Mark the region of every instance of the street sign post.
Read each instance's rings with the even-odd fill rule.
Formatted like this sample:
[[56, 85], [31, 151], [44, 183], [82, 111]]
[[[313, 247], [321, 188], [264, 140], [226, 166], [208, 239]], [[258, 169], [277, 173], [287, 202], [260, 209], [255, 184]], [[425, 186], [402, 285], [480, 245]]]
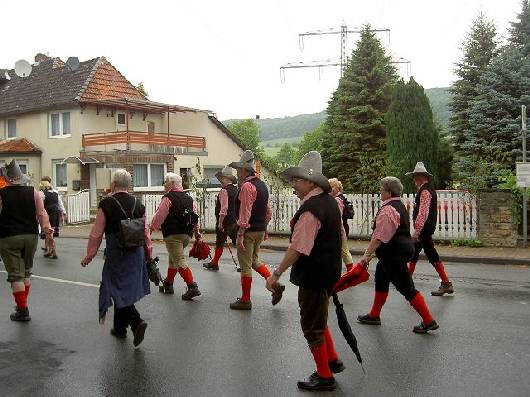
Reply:
[[528, 226], [527, 221], [527, 202], [528, 198], [527, 193], [527, 189], [530, 185], [529, 180], [530, 182], [530, 165], [525, 161], [527, 160], [526, 153], [526, 136], [527, 132], [526, 127], [526, 122], [527, 118], [526, 111], [526, 106], [522, 104], [521, 110], [522, 144], [522, 163], [518, 163], [516, 166], [517, 186], [522, 187], [523, 189], [523, 245], [526, 249], [527, 245], [527, 230]]

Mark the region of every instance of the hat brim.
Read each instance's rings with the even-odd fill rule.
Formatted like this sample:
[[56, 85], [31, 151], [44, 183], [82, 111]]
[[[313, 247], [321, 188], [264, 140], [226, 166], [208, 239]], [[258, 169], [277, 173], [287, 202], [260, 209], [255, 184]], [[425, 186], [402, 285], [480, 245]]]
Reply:
[[413, 172], [408, 172], [405, 174], [408, 178], [409, 176], [413, 177], [415, 175], [425, 175], [429, 177], [433, 177], [433, 175], [428, 172], [417, 172], [411, 171]]
[[4, 175], [5, 180], [11, 185], [25, 185], [31, 182], [31, 180], [27, 175], [23, 174], [18, 178], [8, 178], [10, 177]]
[[229, 179], [233, 182], [231, 183], [237, 183], [237, 177], [233, 175], [226, 175], [220, 172], [217, 172], [215, 175], [215, 176], [221, 183], [221, 178], [224, 177]]
[[285, 180], [290, 181], [294, 178], [299, 178], [313, 182], [324, 190], [324, 192], [328, 193], [332, 190], [327, 177], [320, 173], [310, 173], [304, 168], [296, 166], [297, 167], [290, 167], [285, 170], [281, 173], [281, 177]]
[[233, 162], [227, 165], [229, 166], [229, 167], [237, 169], [244, 169], [253, 172], [255, 172], [255, 169], [249, 164], [245, 162]]

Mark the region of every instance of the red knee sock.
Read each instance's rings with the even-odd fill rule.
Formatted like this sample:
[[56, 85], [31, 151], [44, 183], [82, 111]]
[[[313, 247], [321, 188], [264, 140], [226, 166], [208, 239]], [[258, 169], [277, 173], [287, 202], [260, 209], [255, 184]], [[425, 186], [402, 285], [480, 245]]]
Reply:
[[434, 266], [435, 269], [439, 275], [442, 282], [446, 283], [449, 282], [448, 276], [446, 275], [444, 266], [443, 262], [439, 261]]
[[241, 277], [242, 295], [240, 299], [242, 302], [246, 302], [250, 301], [250, 296], [252, 280], [252, 277], [247, 276], [243, 276]]
[[17, 308], [23, 309], [27, 307], [27, 300], [26, 291], [19, 291], [17, 292], [13, 292], [13, 294], [16, 304]]
[[344, 265], [346, 266], [346, 270], [349, 271], [353, 268], [353, 263], [348, 264]]
[[325, 342], [327, 353], [329, 363], [330, 362], [336, 361], [338, 359], [338, 355], [336, 351], [335, 352], [334, 343], [331, 334], [328, 327], [327, 326], [324, 332]]
[[313, 347], [310, 348], [312, 354], [316, 365], [317, 370], [317, 374], [321, 377], [326, 378], [330, 378], [333, 376], [329, 367], [328, 357], [325, 342], [319, 346]]
[[212, 264], [217, 265], [218, 265], [219, 260], [223, 252], [223, 247], [216, 247], [215, 250], [213, 259], [211, 261]]
[[31, 284], [25, 284], [25, 289], [24, 293], [25, 291], [26, 301], [27, 299], [27, 298], [29, 295]]
[[177, 272], [177, 269], [173, 268], [168, 268], [166, 280], [171, 283], [173, 283]]
[[414, 273], [416, 265], [416, 262], [409, 262], [408, 265], [408, 270], [410, 275], [412, 276]]
[[191, 269], [188, 267], [184, 268], [179, 268], [178, 271], [180, 275], [186, 283], [187, 284], [189, 285], [193, 283], [194, 282], [193, 277], [193, 275]]
[[385, 292], [375, 291], [374, 302], [373, 300], [373, 305], [368, 315], [371, 317], [379, 317], [380, 315], [381, 310], [385, 303], [388, 296], [388, 292]]
[[416, 310], [421, 317], [424, 324], [428, 324], [432, 322], [433, 318], [425, 301], [423, 296], [419, 291], [415, 296], [410, 302], [411, 306]]
[[263, 263], [256, 269], [255, 269], [262, 277], [266, 279], [271, 276], [271, 274], [266, 264], [264, 263]]

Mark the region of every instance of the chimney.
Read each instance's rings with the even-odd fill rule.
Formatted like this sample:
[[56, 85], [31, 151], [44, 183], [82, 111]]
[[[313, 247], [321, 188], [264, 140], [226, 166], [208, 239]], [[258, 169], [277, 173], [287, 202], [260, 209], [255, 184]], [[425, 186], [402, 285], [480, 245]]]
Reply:
[[49, 56], [42, 53], [38, 53], [35, 57], [35, 62], [37, 63], [45, 61], [51, 58]]

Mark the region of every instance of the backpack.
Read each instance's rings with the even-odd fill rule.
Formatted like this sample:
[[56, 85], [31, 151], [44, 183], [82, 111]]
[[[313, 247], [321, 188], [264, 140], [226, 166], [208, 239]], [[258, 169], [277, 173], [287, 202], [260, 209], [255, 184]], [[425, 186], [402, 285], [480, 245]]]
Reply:
[[119, 231], [117, 234], [118, 242], [121, 249], [130, 249], [142, 246], [144, 245], [145, 237], [145, 222], [144, 218], [133, 218], [136, 205], [136, 198], [134, 199], [134, 203], [131, 212], [131, 217], [128, 217], [120, 202], [114, 196], [109, 196], [116, 202], [127, 219], [120, 220]]
[[199, 220], [199, 216], [193, 211], [193, 207], [191, 208], [185, 206], [182, 202], [179, 196], [177, 194], [176, 199], [176, 207], [175, 212], [178, 224], [181, 229], [187, 234], [191, 236], [193, 231]]
[[353, 219], [354, 215], [354, 211], [352, 203], [348, 201], [348, 199], [343, 195], [340, 196], [340, 197], [344, 204], [343, 217], [345, 219]]

